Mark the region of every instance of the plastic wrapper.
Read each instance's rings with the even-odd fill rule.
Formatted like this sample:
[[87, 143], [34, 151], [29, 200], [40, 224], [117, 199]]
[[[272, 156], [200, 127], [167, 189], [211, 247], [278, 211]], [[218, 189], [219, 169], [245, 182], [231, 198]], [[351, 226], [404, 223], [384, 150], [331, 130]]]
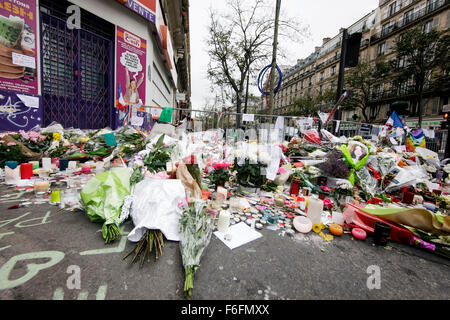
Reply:
[[388, 193], [393, 191], [398, 190], [406, 186], [411, 186], [416, 187], [418, 183], [426, 183], [429, 179], [428, 175], [425, 169], [419, 165], [402, 168], [398, 166], [392, 168], [389, 172], [384, 178], [381, 187]]
[[305, 136], [305, 140], [307, 140], [307, 141], [315, 144], [320, 145], [322, 144], [319, 133], [316, 129], [313, 129], [309, 130], [302, 130], [302, 134]]
[[282, 172], [283, 173], [278, 174], [274, 181], [275, 184], [279, 186], [283, 186], [289, 179], [293, 172], [291, 165], [286, 164], [288, 165], [284, 165], [279, 169], [283, 169]]
[[180, 180], [182, 184], [185, 188], [187, 192], [189, 192], [190, 196], [196, 199], [201, 199], [202, 195], [202, 193], [199, 185], [198, 184], [189, 172], [187, 167], [185, 163], [182, 161], [180, 161], [176, 173], [176, 177]]
[[135, 242], [139, 242], [147, 230], [160, 230], [169, 241], [179, 241], [180, 239], [178, 222], [182, 211], [178, 204], [186, 198], [185, 190], [180, 180], [172, 180], [150, 179], [146, 178], [137, 184], [134, 190], [130, 213], [132, 219], [135, 227], [128, 235], [128, 240]]
[[[376, 155], [376, 162], [378, 171], [383, 177], [387, 175], [390, 170], [395, 166], [396, 166], [398, 162], [396, 154], [392, 153], [381, 152]], [[373, 163], [373, 161], [370, 162]]]
[[192, 294], [194, 275], [196, 271], [199, 267], [201, 258], [203, 255], [210, 242], [214, 227], [213, 218], [210, 214], [206, 212], [206, 206], [204, 201], [198, 200], [192, 202], [184, 208], [180, 221], [180, 249], [183, 265], [185, 269], [185, 282], [184, 289], [185, 295], [188, 299]]
[[124, 202], [124, 200], [130, 193], [130, 182], [131, 172], [126, 168], [117, 168], [97, 175], [91, 179], [81, 191], [80, 195], [82, 203], [86, 211], [88, 216], [92, 222], [99, 222], [103, 223], [102, 234], [105, 239], [106, 236], [106, 226], [114, 224], [117, 226], [120, 224], [120, 220], [121, 208]]
[[440, 169], [441, 168], [441, 164], [439, 159], [439, 155], [435, 152], [431, 151], [431, 150], [420, 147], [416, 147], [415, 152], [420, 155], [420, 156], [427, 164], [432, 166], [436, 168], [436, 169]]
[[374, 197], [377, 192], [378, 182], [370, 173], [368, 169], [364, 167], [360, 170], [356, 172], [356, 176], [358, 180], [358, 182], [363, 191], [370, 196], [370, 198]]

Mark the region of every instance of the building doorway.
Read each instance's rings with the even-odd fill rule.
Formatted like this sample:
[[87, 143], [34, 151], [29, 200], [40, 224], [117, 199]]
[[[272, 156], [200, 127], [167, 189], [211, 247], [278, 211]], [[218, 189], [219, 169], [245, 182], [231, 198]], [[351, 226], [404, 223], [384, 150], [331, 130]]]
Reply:
[[66, 8], [74, 4], [67, 1], [40, 0], [41, 61], [41, 79], [43, 114], [43, 123], [45, 127], [54, 122], [59, 122], [64, 128], [97, 129], [107, 127], [115, 128], [114, 95], [114, 47], [115, 29], [114, 25], [86, 11], [81, 8], [81, 28], [68, 29], [67, 22], [69, 15]]

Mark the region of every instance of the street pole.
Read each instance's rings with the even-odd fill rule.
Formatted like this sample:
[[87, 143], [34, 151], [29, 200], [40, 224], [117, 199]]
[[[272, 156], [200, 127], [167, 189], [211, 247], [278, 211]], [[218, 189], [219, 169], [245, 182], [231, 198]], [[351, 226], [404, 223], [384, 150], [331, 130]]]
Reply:
[[249, 69], [247, 76], [246, 92], [245, 105], [244, 109], [244, 113], [247, 114], [248, 99], [249, 87], [249, 83], [250, 71]]
[[276, 69], [276, 58], [277, 54], [278, 38], [278, 33], [279, 19], [281, 4], [281, 0], [277, 0], [276, 9], [275, 26], [274, 37], [273, 50], [272, 63], [270, 77], [270, 86], [269, 107], [268, 114], [271, 115], [273, 114], [274, 94], [275, 75]]
[[[340, 63], [338, 81], [336, 98], [336, 102], [338, 102], [343, 92], [344, 80], [345, 68], [347, 51], [348, 37], [348, 30], [344, 28], [341, 46], [341, 52]], [[341, 120], [342, 116], [342, 111], [339, 107], [335, 115], [335, 120]]]

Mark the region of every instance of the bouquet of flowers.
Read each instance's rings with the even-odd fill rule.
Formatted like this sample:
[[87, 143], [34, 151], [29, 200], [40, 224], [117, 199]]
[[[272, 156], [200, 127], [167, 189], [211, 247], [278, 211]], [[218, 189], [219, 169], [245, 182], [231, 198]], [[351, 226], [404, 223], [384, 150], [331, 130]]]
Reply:
[[2, 169], [5, 165], [5, 162], [10, 161], [16, 161], [19, 163], [23, 162], [24, 158], [24, 156], [22, 152], [22, 150], [19, 145], [18, 145], [14, 142], [7, 142], [3, 140], [2, 141], [0, 137], [0, 166]]
[[214, 163], [212, 166], [214, 170], [212, 172], [209, 177], [211, 185], [221, 186], [225, 186], [223, 185], [230, 180], [230, 175], [229, 168], [233, 165], [230, 163], [222, 162], [224, 163]]
[[181, 217], [179, 221], [180, 227], [180, 238], [181, 236], [180, 247], [183, 264], [185, 271], [185, 278], [184, 291], [186, 299], [192, 297], [192, 290], [194, 287], [194, 275], [200, 265], [200, 260], [205, 250], [209, 244], [213, 231], [213, 218], [210, 214], [206, 212], [205, 201], [196, 200], [189, 203], [184, 209]]
[[41, 154], [45, 152], [50, 146], [52, 139], [52, 135], [44, 135], [38, 132], [34, 131], [30, 131], [26, 132], [20, 129], [19, 134], [12, 136], [33, 152], [39, 153]]
[[92, 223], [103, 223], [102, 232], [102, 236], [107, 244], [119, 238], [121, 235], [119, 230], [121, 209], [125, 199], [130, 193], [130, 174], [127, 168], [118, 168], [113, 170], [101, 173], [92, 178], [80, 193], [81, 201], [85, 208], [88, 216]]

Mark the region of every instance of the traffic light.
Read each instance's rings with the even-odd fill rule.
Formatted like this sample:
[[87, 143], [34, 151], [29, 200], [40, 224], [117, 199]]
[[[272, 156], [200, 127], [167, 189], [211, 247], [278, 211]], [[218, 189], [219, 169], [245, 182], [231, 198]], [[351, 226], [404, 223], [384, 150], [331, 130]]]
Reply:
[[449, 113], [447, 112], [448, 113], [444, 113], [443, 116], [444, 120], [449, 120]]
[[347, 49], [345, 63], [345, 67], [355, 67], [359, 64], [360, 51], [362, 36], [362, 32], [357, 32], [359, 33], [354, 33], [348, 36]]

